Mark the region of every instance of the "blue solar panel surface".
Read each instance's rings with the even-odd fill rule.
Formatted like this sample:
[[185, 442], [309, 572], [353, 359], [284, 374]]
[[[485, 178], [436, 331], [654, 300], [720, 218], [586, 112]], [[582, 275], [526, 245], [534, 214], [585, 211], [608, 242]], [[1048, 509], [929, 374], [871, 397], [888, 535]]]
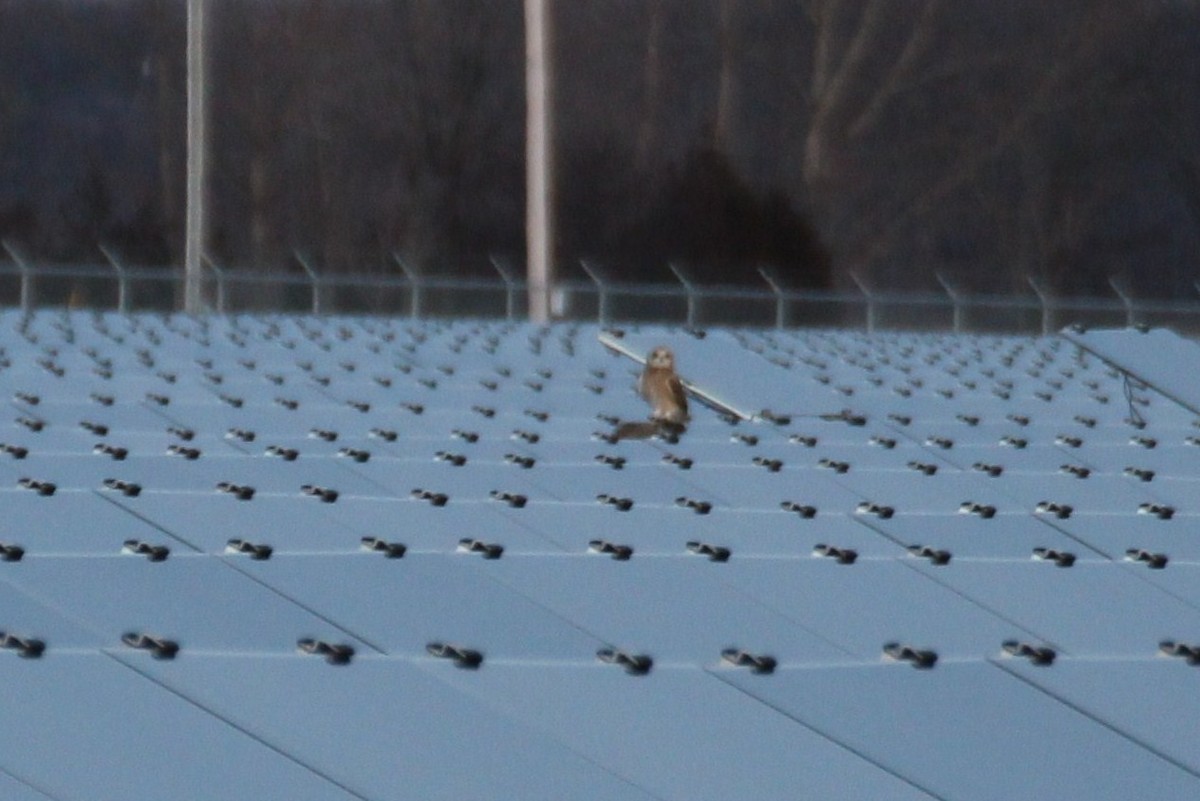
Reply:
[[1049, 338], [815, 331], [692, 331], [645, 327], [604, 333], [636, 355], [669, 344], [684, 377], [752, 422], [698, 404], [681, 439], [609, 441], [616, 420], [644, 420], [648, 409], [633, 391], [638, 365], [601, 347], [596, 326], [269, 316], [212, 317], [0, 311], [0, 659], [0, 797], [18, 799], [204, 799], [777, 798], [1195, 798], [1200, 791], [1195, 682], [1200, 675], [1200, 516], [1194, 503], [1200, 454], [1196, 394], [1180, 366], [1200, 351], [1170, 332], [1073, 332]]

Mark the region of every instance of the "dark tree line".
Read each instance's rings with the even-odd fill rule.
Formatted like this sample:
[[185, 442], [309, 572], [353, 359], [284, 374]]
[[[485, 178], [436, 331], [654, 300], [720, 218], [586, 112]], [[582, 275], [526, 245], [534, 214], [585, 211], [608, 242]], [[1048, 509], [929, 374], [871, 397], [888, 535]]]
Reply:
[[[1122, 278], [1140, 294], [1192, 293], [1200, 254], [1200, 9], [1196, 2], [879, 0], [558, 0], [552, 3], [555, 88], [557, 256], [565, 274], [583, 257], [626, 279], [666, 280], [669, 261], [708, 281], [756, 282], [758, 265], [772, 265], [794, 286], [849, 285], [850, 274], [880, 286], [931, 288], [939, 275], [973, 290], [1023, 291], [1030, 276], [1063, 293], [1106, 293], [1109, 276]], [[210, 253], [216, 261], [246, 269], [297, 271], [296, 253], [327, 271], [394, 271], [394, 255], [430, 271], [486, 272], [490, 254], [520, 259], [524, 248], [524, 35], [522, 0], [210, 0]], [[0, 0], [0, 232], [48, 261], [96, 261], [101, 241], [135, 263], [163, 265], [181, 261], [185, 147], [184, 0]]]
[[165, 263], [173, 257], [179, 236], [172, 223], [180, 213], [181, 193], [169, 189], [167, 177], [178, 173], [177, 165], [158, 163], [161, 140], [182, 137], [182, 115], [163, 119], [164, 97], [176, 96], [180, 87], [162, 71], [161, 59], [182, 65], [182, 9], [170, 8], [178, 4], [152, 0], [118, 4], [0, 0], [0, 236], [19, 240], [39, 256], [62, 262], [96, 258], [96, 242], [105, 241], [149, 263]]

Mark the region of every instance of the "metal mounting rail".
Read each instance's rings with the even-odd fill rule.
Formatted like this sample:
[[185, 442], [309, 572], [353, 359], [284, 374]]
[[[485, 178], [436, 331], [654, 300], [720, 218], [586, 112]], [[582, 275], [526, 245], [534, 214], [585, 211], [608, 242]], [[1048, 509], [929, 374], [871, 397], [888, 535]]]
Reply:
[[1140, 328], [1134, 328], [1088, 331], [1081, 328], [1068, 328], [1061, 332], [1063, 338], [1108, 364], [1138, 383], [1148, 387], [1200, 417], [1200, 391], [1193, 378], [1196, 369], [1200, 364], [1200, 345], [1167, 329]]
[[[700, 403], [720, 413], [728, 415], [744, 421], [758, 421], [763, 420], [759, 415], [743, 411], [722, 400], [707, 390], [703, 389], [681, 377], [681, 381], [686, 392]], [[602, 331], [598, 336], [598, 340], [602, 346], [614, 353], [630, 359], [640, 365], [645, 365], [645, 357], [638, 354], [621, 343], [614, 337]]]

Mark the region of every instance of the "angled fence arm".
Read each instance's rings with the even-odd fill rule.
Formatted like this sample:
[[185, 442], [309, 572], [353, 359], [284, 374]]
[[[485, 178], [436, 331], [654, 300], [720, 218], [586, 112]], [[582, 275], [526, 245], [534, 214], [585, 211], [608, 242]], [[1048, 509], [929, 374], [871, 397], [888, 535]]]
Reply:
[[874, 333], [876, 326], [876, 312], [875, 299], [873, 294], [867, 285], [858, 275], [856, 271], [850, 271], [849, 275], [865, 298], [866, 302], [866, 324], [868, 333]]
[[953, 329], [955, 333], [961, 333], [963, 325], [963, 306], [962, 302], [963, 296], [940, 272], [935, 274], [936, 279], [949, 297], [951, 301], [953, 309]]
[[410, 293], [410, 318], [419, 319], [422, 313], [422, 285], [420, 276], [398, 253], [392, 252], [393, 259], [404, 274], [409, 282], [411, 288]]
[[[217, 313], [222, 314], [226, 312], [227, 303], [226, 280], [226, 270], [220, 267], [206, 254], [201, 254], [201, 263], [208, 266], [215, 276], [217, 286], [216, 309]], [[199, 298], [195, 298], [195, 303], [199, 306]]]
[[695, 289], [694, 285], [674, 263], [668, 263], [668, 267], [680, 282], [684, 288], [687, 306], [687, 326], [694, 329], [696, 326], [695, 320], [697, 303]]
[[21, 275], [20, 302], [23, 313], [29, 313], [32, 309], [34, 300], [33, 277], [33, 269], [14, 244], [5, 238], [0, 243], [17, 266]]
[[1048, 335], [1054, 328], [1054, 315], [1053, 298], [1049, 292], [1034, 276], [1027, 276], [1027, 280], [1037, 296], [1042, 307], [1042, 335]]
[[601, 278], [597, 270], [596, 271], [587, 259], [581, 259], [580, 264], [582, 269], [595, 284], [598, 291], [598, 321], [600, 325], [607, 325], [610, 321], [609, 317], [608, 298], [608, 291], [605, 283]]
[[786, 327], [786, 314], [785, 295], [781, 285], [778, 281], [765, 266], [760, 266], [757, 271], [774, 293], [776, 297], [775, 329], [780, 330]]
[[322, 312], [321, 295], [321, 279], [319, 275], [311, 265], [308, 259], [298, 250], [293, 250], [293, 255], [308, 275], [311, 285], [311, 311], [313, 315], [320, 315]]
[[1109, 276], [1108, 281], [1110, 286], [1120, 299], [1125, 308], [1126, 314], [1126, 326], [1133, 328], [1136, 324], [1136, 314], [1134, 298], [1129, 290], [1128, 286], [1114, 276]]
[[118, 311], [123, 314], [128, 312], [128, 286], [127, 273], [124, 267], [113, 251], [102, 243], [97, 246], [113, 268], [117, 275], [118, 281]]
[[516, 292], [518, 284], [510, 266], [505, 260], [495, 256], [488, 256], [493, 267], [500, 275], [506, 287], [506, 319], [512, 321], [515, 316]]

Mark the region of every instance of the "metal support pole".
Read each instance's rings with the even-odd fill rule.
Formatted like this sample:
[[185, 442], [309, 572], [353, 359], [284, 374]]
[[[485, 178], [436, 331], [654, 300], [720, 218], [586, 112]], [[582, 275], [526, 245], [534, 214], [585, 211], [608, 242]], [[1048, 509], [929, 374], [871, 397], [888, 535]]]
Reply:
[[100, 243], [98, 247], [113, 268], [117, 275], [118, 283], [118, 301], [117, 303], [118, 311], [123, 314], [128, 312], [128, 283], [126, 271], [121, 263], [112, 250]]
[[668, 263], [669, 268], [683, 286], [685, 291], [687, 304], [687, 326], [690, 328], [696, 328], [695, 321], [697, 304], [694, 287], [692, 283], [674, 263]]
[[202, 295], [204, 250], [206, 238], [205, 184], [207, 135], [206, 128], [205, 24], [207, 0], [187, 0], [187, 150], [186, 195], [184, 308], [190, 315], [202, 311], [203, 301]]
[[598, 273], [587, 260], [580, 259], [580, 266], [597, 287], [598, 291], [598, 321], [600, 325], [607, 325], [609, 322], [608, 295], [607, 287], [600, 277]]
[[1027, 280], [1033, 289], [1039, 300], [1042, 306], [1042, 335], [1049, 335], [1054, 329], [1054, 320], [1053, 299], [1050, 295], [1033, 276], [1027, 276]]
[[9, 240], [5, 239], [0, 243], [16, 264], [21, 274], [20, 300], [22, 311], [27, 314], [32, 311], [34, 299], [34, 288], [33, 284], [34, 272], [31, 266], [15, 246]]
[[419, 319], [422, 313], [422, 291], [420, 275], [401, 258], [398, 253], [393, 253], [393, 259], [405, 275], [411, 285], [410, 296], [410, 318]]
[[[226, 313], [226, 271], [218, 266], [211, 258], [206, 255], [202, 255], [202, 263], [207, 265], [213, 272], [217, 282], [216, 305], [217, 313], [222, 314]], [[189, 308], [189, 313], [196, 314], [203, 310], [200, 304], [199, 298], [197, 298], [197, 305], [194, 311]]]
[[313, 268], [306, 257], [296, 249], [293, 253], [295, 257], [309, 277], [311, 284], [311, 292], [312, 296], [311, 307], [311, 312], [314, 316], [322, 314], [321, 293], [321, 280], [319, 275]]
[[506, 319], [512, 321], [515, 316], [515, 310], [517, 282], [510, 266], [503, 260], [495, 256], [490, 256], [489, 259], [494, 269], [501, 275], [506, 287]]
[[551, 317], [550, 297], [555, 285], [555, 247], [553, 120], [553, 80], [551, 3], [546, 0], [525, 0], [526, 77], [526, 222], [529, 319], [535, 323], [546, 323]]
[[757, 271], [776, 295], [776, 304], [775, 327], [778, 331], [786, 327], [786, 315], [785, 296], [781, 286], [775, 277], [764, 267], [760, 266]]
[[866, 299], [867, 309], [866, 325], [868, 333], [874, 333], [876, 326], [876, 315], [875, 300], [873, 294], [867, 286], [853, 270], [849, 274]]
[[1114, 276], [1109, 276], [1108, 281], [1110, 286], [1121, 300], [1126, 310], [1126, 326], [1131, 328], [1136, 325], [1134, 300], [1127, 287], [1123, 287]]
[[951, 300], [953, 309], [953, 331], [956, 333], [961, 333], [963, 320], [962, 295], [943, 277], [941, 273], [935, 273], [935, 277], [944, 289]]

